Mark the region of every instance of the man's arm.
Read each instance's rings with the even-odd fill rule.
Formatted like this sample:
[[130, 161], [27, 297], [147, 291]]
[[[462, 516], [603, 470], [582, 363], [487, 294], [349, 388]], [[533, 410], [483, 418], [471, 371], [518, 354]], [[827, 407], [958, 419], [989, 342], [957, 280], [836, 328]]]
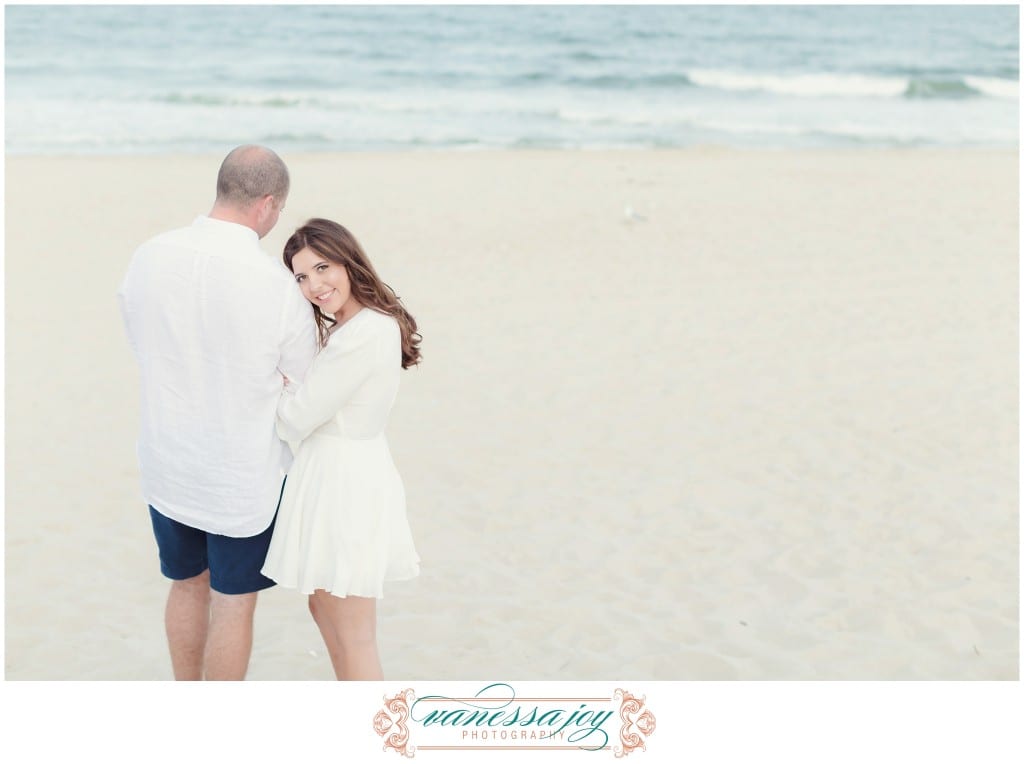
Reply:
[[294, 384], [298, 384], [303, 380], [317, 349], [316, 326], [312, 314], [313, 306], [303, 298], [297, 286], [292, 285], [284, 305], [284, 329], [281, 342], [278, 369], [284, 377]]

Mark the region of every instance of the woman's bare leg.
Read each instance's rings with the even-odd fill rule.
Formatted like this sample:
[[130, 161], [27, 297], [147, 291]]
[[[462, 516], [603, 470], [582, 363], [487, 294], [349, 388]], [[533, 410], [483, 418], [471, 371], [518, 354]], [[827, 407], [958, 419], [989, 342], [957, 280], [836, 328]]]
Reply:
[[309, 610], [320, 631], [331, 660], [332, 666], [337, 678], [342, 672], [339, 649], [337, 646], [338, 638], [321, 602], [321, 598], [315, 594], [309, 596]]
[[310, 608], [324, 638], [338, 680], [370, 681], [383, 679], [376, 639], [376, 599], [354, 596], [336, 597], [318, 588], [310, 598]]

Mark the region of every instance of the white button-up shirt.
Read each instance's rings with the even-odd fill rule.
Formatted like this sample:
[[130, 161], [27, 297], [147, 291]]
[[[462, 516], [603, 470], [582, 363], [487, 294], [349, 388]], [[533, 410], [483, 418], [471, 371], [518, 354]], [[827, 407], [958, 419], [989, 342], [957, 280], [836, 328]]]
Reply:
[[275, 413], [283, 385], [282, 373], [295, 382], [301, 381], [316, 351], [315, 328], [311, 305], [304, 299], [290, 272], [261, 249], [256, 231], [242, 225], [201, 216], [191, 226], [157, 236], [136, 249], [118, 296], [131, 348], [139, 364], [141, 379], [141, 429], [137, 447], [144, 500], [167, 517], [208, 532], [234, 537], [253, 536], [268, 528], [275, 512], [284, 472], [291, 466], [291, 451], [275, 432]]

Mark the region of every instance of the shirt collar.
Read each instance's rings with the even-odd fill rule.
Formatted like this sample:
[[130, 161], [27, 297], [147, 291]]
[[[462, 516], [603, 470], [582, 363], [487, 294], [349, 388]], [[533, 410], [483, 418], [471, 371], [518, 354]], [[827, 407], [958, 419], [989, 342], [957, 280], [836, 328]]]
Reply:
[[192, 225], [215, 230], [223, 235], [235, 237], [242, 241], [258, 244], [259, 238], [257, 232], [246, 226], [237, 223], [215, 219], [205, 215], [198, 215]]

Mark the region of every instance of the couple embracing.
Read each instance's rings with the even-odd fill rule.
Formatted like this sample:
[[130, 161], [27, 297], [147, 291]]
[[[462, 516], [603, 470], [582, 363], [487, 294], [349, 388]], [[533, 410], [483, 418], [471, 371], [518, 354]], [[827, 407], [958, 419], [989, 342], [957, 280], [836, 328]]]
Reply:
[[275, 227], [289, 191], [288, 168], [272, 150], [251, 144], [232, 150], [219, 168], [215, 206], [188, 227], [157, 236], [136, 249], [118, 295], [130, 345], [141, 372], [141, 429], [137, 447], [143, 496], [149, 507], [162, 573], [172, 581], [165, 612], [166, 631], [175, 679], [244, 679], [249, 664], [257, 593], [277, 583], [306, 593], [338, 679], [371, 680], [383, 678], [376, 641], [376, 600], [383, 596], [383, 582], [416, 577], [420, 566], [406, 517], [404, 488], [390, 456], [384, 432], [402, 371], [420, 362], [417, 323], [378, 275], [352, 233], [332, 220], [311, 218], [287, 240], [281, 263], [265, 255], [258, 242]]

